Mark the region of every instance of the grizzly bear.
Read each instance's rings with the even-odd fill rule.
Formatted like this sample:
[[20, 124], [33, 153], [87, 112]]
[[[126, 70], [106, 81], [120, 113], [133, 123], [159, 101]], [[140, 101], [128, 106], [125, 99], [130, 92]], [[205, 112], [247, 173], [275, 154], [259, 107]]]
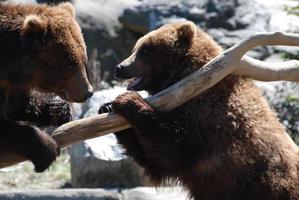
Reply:
[[[81, 31], [79, 26], [75, 20], [75, 14], [72, 5], [68, 3], [64, 3], [56, 6], [38, 5], [21, 5], [5, 4], [1, 3], [0, 8], [0, 121], [0, 152], [13, 152], [22, 156], [32, 161], [37, 172], [44, 171], [51, 163], [59, 153], [59, 148], [53, 139], [34, 125], [58, 125], [69, 121], [71, 117], [69, 106], [64, 100], [74, 102], [83, 102], [93, 94], [93, 90], [87, 78], [86, 69], [87, 58], [85, 45]], [[63, 99], [59, 100], [52, 94], [56, 94]]]
[[[112, 110], [124, 117], [130, 122], [133, 128], [115, 133], [119, 143], [124, 146], [127, 155], [132, 156], [137, 163], [144, 168], [146, 173], [154, 183], [159, 184], [174, 181], [185, 187], [193, 198], [199, 200], [299, 200], [299, 154], [298, 148], [288, 135], [275, 114], [269, 107], [266, 101], [250, 79], [234, 75], [229, 75], [212, 88], [181, 106], [169, 112], [159, 112], [152, 107], [134, 91], [123, 94], [116, 98], [112, 103], [100, 108], [99, 113], [109, 111], [112, 105]], [[128, 90], [145, 90], [152, 94], [156, 93], [168, 87], [201, 67], [222, 52], [221, 49], [212, 38], [190, 22], [179, 22], [166, 25], [149, 33], [137, 41], [131, 56], [115, 67], [115, 77], [119, 79], [126, 79], [135, 78], [128, 86]]]

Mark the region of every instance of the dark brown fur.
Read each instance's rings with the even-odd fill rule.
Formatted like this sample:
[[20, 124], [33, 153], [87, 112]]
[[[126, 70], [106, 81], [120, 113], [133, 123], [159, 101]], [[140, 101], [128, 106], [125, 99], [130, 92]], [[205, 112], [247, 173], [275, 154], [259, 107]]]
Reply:
[[29, 124], [34, 124], [42, 126], [53, 125], [60, 125], [70, 120], [71, 116], [69, 104], [64, 101], [58, 99], [51, 93], [53, 93], [68, 101], [82, 102], [92, 95], [92, 88], [88, 82], [85, 70], [85, 66], [87, 59], [85, 46], [80, 29], [74, 18], [74, 11], [72, 5], [67, 3], [52, 7], [45, 5], [22, 5], [0, 4], [0, 120], [0, 151], [11, 151], [26, 157], [34, 163], [36, 171], [40, 172], [46, 169], [56, 157], [59, 153], [59, 148], [53, 139], [44, 132]]
[[[114, 111], [123, 116], [133, 125], [133, 129], [129, 129], [115, 134], [118, 140], [125, 148], [128, 155], [133, 157], [139, 165], [145, 168], [145, 172], [155, 183], [159, 184], [169, 180], [178, 181], [189, 190], [191, 196], [198, 200], [299, 200], [299, 159], [298, 148], [290, 138], [278, 120], [276, 115], [269, 107], [267, 103], [250, 79], [230, 75], [206, 92], [172, 111], [164, 113], [157, 111], [149, 105], [135, 92], [124, 93], [111, 103]], [[138, 41], [131, 56], [117, 67], [116, 74], [118, 78], [130, 78], [134, 76], [143, 77], [143, 82], [132, 89], [139, 90], [143, 89], [153, 93], [160, 91], [198, 69], [221, 52], [221, 48], [207, 35], [188, 22], [167, 25], [146, 35]]]

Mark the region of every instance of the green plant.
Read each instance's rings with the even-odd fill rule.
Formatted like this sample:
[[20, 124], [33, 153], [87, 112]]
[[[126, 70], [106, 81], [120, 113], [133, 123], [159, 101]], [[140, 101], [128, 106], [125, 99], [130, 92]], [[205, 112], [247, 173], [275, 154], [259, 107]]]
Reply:
[[297, 142], [298, 145], [299, 141], [299, 86], [298, 84], [290, 83], [286, 83], [286, 82], [281, 85], [277, 86], [276, 89], [275, 93], [270, 97], [268, 96], [269, 101], [272, 107], [278, 114], [278, 116], [280, 120], [286, 128], [291, 137]]

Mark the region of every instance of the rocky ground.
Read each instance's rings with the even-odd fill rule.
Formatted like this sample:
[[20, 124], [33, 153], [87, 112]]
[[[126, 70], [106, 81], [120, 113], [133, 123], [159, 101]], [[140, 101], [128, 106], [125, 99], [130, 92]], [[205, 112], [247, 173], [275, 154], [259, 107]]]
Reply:
[[3, 200], [65, 200], [170, 200], [189, 200], [185, 192], [175, 188], [159, 188], [159, 189], [143, 187], [143, 188], [139, 187], [139, 188], [120, 190], [112, 189], [108, 190], [102, 189], [79, 189], [57, 190], [36, 190], [18, 191], [4, 192], [0, 192], [0, 199]]

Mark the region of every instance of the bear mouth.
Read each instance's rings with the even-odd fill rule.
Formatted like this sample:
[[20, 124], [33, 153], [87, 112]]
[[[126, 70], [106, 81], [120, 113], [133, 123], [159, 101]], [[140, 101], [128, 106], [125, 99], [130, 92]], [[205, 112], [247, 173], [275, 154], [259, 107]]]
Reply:
[[139, 76], [139, 77], [134, 78], [133, 81], [131, 81], [127, 87], [127, 90], [134, 91], [138, 91], [142, 90], [142, 88], [144, 81], [144, 77]]
[[69, 98], [69, 97], [66, 92], [62, 92], [64, 91], [60, 92], [58, 92], [60, 93], [56, 92], [59, 97], [64, 100], [69, 102], [73, 102], [73, 100]]
[[66, 101], [72, 102], [72, 101], [65, 92], [59, 92], [58, 95], [60, 98]]

